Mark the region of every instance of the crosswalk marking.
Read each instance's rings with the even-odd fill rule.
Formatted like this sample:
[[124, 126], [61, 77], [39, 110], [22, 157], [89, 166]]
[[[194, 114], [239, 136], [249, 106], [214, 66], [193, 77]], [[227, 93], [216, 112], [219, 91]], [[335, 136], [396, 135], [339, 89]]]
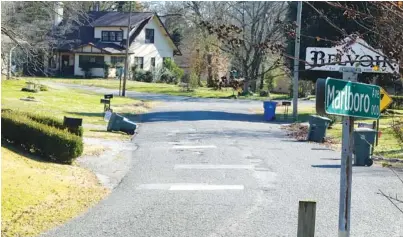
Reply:
[[241, 185], [218, 185], [198, 184], [193, 184], [191, 185], [175, 185], [171, 186], [169, 190], [172, 191], [205, 191], [224, 190], [243, 190], [245, 186]]
[[255, 167], [252, 165], [228, 165], [210, 164], [176, 164], [174, 167], [174, 169], [242, 169], [251, 170]]
[[140, 185], [135, 189], [140, 190], [158, 190], [179, 191], [204, 191], [225, 190], [243, 190], [245, 186], [241, 185], [216, 185], [201, 183], [169, 183], [165, 184], [161, 183], [157, 183], [155, 184], [142, 184]]
[[201, 149], [214, 148], [218, 148], [214, 145], [192, 145], [194, 146], [190, 145], [176, 145], [171, 148], [173, 149]]

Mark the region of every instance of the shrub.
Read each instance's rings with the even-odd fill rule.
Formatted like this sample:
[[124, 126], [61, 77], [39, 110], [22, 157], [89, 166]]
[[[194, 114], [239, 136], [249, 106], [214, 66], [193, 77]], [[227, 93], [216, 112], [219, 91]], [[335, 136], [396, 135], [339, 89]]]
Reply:
[[142, 79], [143, 82], [151, 83], [153, 80], [153, 75], [151, 71], [145, 71], [145, 72]]
[[144, 81], [146, 76], [146, 71], [141, 69], [138, 69], [134, 71], [134, 80], [139, 81]]
[[8, 110], [10, 109], [3, 110], [2, 108], [2, 113], [5, 112], [12, 113], [16, 115], [14, 116], [25, 116], [34, 121], [51, 127], [54, 127], [61, 130], [66, 130], [71, 133], [81, 137], [83, 136], [83, 129], [81, 126], [77, 129], [72, 129], [65, 126], [64, 127], [63, 121], [55, 118], [41, 115], [37, 114], [30, 113], [18, 111]]
[[91, 78], [92, 74], [91, 71], [93, 67], [93, 64], [91, 63], [83, 63], [81, 66], [81, 68], [84, 73], [84, 77], [87, 78]]
[[160, 79], [161, 82], [172, 84], [176, 84], [178, 83], [178, 79], [174, 74], [174, 73], [169, 70], [165, 68], [162, 73]]
[[395, 109], [403, 109], [403, 96], [391, 96], [391, 97], [393, 101], [390, 107], [390, 108]]
[[176, 79], [177, 82], [181, 80], [184, 75], [184, 70], [179, 67], [172, 59], [168, 58], [166, 58], [163, 63], [164, 64], [164, 68], [170, 71]]
[[48, 91], [49, 90], [47, 86], [45, 85], [39, 85], [39, 90], [42, 91]]
[[[337, 122], [341, 122], [342, 121], [342, 117], [340, 116], [328, 114], [329, 115], [325, 115], [331, 120], [328, 127], [330, 129], [331, 129], [333, 125]], [[321, 116], [323, 116], [322, 114]]]
[[76, 158], [82, 154], [83, 150], [83, 142], [81, 137], [75, 135], [38, 122], [31, 119], [27, 116], [23, 114], [7, 111], [2, 113], [1, 121], [3, 126], [2, 132], [2, 138], [6, 139], [14, 144], [19, 145], [24, 149], [30, 152], [34, 152], [47, 160], [59, 163], [64, 163], [71, 164], [74, 158]]
[[108, 78], [109, 77], [110, 69], [112, 66], [110, 63], [104, 63], [104, 78]]
[[392, 123], [391, 127], [393, 136], [398, 140], [398, 142], [402, 149], [403, 149], [403, 118], [394, 118], [392, 122]]
[[196, 73], [192, 72], [190, 75], [189, 81], [188, 84], [189, 82], [189, 87], [192, 89], [194, 89], [198, 87], [199, 86], [198, 83], [198, 77]]

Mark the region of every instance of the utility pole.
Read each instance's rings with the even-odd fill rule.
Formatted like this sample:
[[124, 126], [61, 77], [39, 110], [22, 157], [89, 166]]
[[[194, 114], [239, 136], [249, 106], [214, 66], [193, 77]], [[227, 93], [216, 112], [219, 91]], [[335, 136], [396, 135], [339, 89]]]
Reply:
[[128, 74], [129, 66], [129, 62], [128, 64], [129, 58], [129, 37], [130, 33], [131, 17], [131, 8], [132, 2], [129, 2], [129, 10], [128, 25], [127, 29], [126, 46], [126, 55], [124, 73], [124, 78], [123, 83], [122, 94], [123, 98], [125, 96], [126, 88], [126, 83]]
[[299, 69], [300, 49], [300, 45], [301, 25], [302, 5], [302, 1], [298, 1], [297, 14], [297, 28], [295, 42], [294, 68], [293, 79], [293, 117], [295, 121], [297, 120], [298, 116], [298, 91]]

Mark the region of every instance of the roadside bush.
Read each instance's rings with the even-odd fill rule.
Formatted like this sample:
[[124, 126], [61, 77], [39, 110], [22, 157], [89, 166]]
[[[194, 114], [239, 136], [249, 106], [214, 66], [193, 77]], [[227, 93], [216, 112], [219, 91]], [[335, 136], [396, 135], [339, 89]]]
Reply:
[[398, 142], [402, 149], [403, 149], [403, 118], [395, 118], [392, 120], [392, 124], [391, 127], [393, 136], [398, 140]]
[[14, 113], [9, 111], [2, 112], [1, 120], [3, 127], [1, 132], [2, 134], [2, 138], [8, 140], [8, 141], [20, 146], [27, 151], [40, 155], [44, 159], [54, 162], [71, 164], [73, 160], [82, 154], [83, 150], [83, 142], [81, 137], [75, 135], [38, 122], [31, 119], [27, 116], [23, 114]]
[[[329, 124], [328, 128], [331, 129], [333, 125], [337, 122], [341, 122], [342, 121], [342, 117], [340, 116], [334, 115], [328, 114], [330, 115], [325, 115], [327, 117], [330, 119], [331, 119], [331, 120]], [[323, 116], [324, 116], [324, 115], [320, 115]]]
[[153, 81], [153, 77], [152, 72], [143, 70], [142, 69], [138, 69], [134, 71], [134, 78], [136, 81], [147, 82], [151, 82]]
[[315, 84], [311, 81], [302, 80], [298, 82], [299, 86], [299, 91], [298, 96], [304, 98], [309, 96], [310, 95], [314, 94], [315, 86]]
[[112, 66], [110, 63], [104, 63], [104, 78], [108, 78], [109, 77], [110, 69]]
[[87, 78], [91, 78], [92, 74], [91, 69], [92, 71], [93, 65], [92, 63], [83, 63], [81, 66], [81, 68], [84, 73], [84, 77]]
[[47, 86], [45, 85], [39, 85], [39, 90], [42, 91], [48, 91], [49, 90]]
[[144, 76], [143, 81], [146, 82], [151, 83], [153, 80], [153, 75], [151, 71], [146, 71]]
[[192, 72], [190, 75], [189, 82], [189, 87], [192, 89], [194, 89], [198, 87], [199, 86], [198, 83], [198, 77], [196, 73]]
[[15, 114], [15, 116], [25, 116], [34, 121], [48, 126], [56, 128], [62, 130], [66, 130], [70, 133], [74, 134], [81, 137], [83, 136], [83, 129], [81, 126], [77, 129], [71, 129], [65, 126], [64, 127], [63, 121], [55, 118], [41, 115], [37, 114], [30, 113], [18, 111], [10, 110], [9, 109], [5, 110], [2, 109], [2, 113], [5, 112]]
[[165, 68], [160, 77], [160, 81], [164, 83], [173, 84], [177, 84], [179, 80], [175, 75], [174, 73], [169, 70]]
[[395, 109], [403, 109], [403, 96], [391, 96], [391, 97], [393, 101], [390, 107], [390, 108]]
[[184, 75], [184, 70], [179, 67], [172, 59], [168, 58], [166, 58], [163, 63], [165, 69], [169, 70], [176, 79], [177, 82], [175, 84], [181, 80]]

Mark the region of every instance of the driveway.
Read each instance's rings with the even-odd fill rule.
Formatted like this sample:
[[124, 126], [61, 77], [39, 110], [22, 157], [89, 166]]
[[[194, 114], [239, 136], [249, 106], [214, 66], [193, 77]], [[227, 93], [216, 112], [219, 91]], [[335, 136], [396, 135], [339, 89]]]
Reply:
[[[129, 92], [128, 96], [163, 101], [160, 105], [148, 114], [143, 115], [138, 135], [132, 140], [138, 148], [133, 154], [128, 173], [117, 188], [105, 199], [85, 213], [62, 226], [47, 232], [42, 236], [109, 236], [229, 236], [297, 236], [298, 200], [312, 200], [317, 201], [316, 236], [337, 236], [339, 188], [340, 152], [333, 151], [314, 143], [298, 142], [286, 136], [279, 123], [268, 123], [251, 111], [262, 108], [262, 102], [254, 101], [202, 99]], [[394, 196], [403, 197], [403, 185], [389, 169], [374, 166], [370, 167], [354, 167], [353, 172], [351, 237], [403, 237], [403, 214], [384, 197], [377, 193], [379, 189]], [[112, 90], [69, 85], [102, 93], [112, 93]]]

